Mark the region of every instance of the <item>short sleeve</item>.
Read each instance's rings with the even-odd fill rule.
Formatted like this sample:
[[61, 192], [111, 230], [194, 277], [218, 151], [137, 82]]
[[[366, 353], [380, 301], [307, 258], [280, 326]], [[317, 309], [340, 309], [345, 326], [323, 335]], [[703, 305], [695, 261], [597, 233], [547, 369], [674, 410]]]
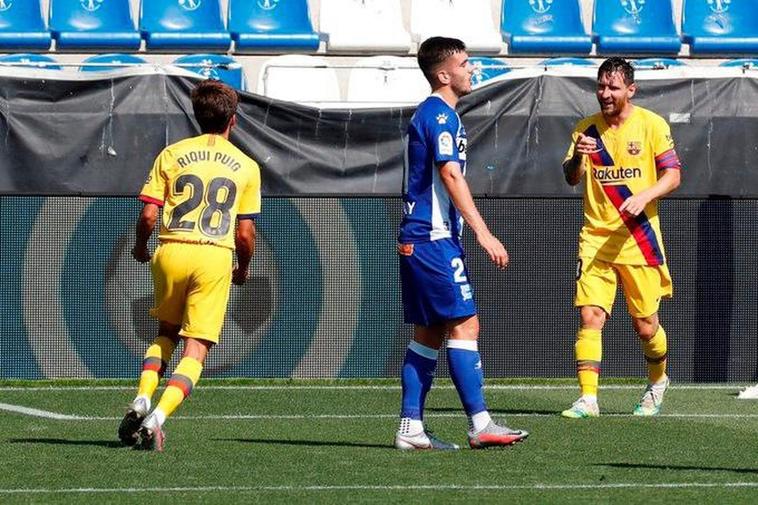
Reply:
[[670, 127], [663, 118], [657, 117], [652, 123], [651, 140], [655, 157], [656, 170], [675, 169], [681, 169], [681, 164], [675, 149], [675, 144], [671, 134]]
[[430, 143], [433, 147], [434, 157], [435, 162], [439, 164], [444, 162], [451, 161], [460, 162], [457, 140], [458, 132], [460, 125], [458, 118], [456, 114], [440, 113], [433, 117], [429, 118], [430, 124], [429, 128], [431, 135]]
[[251, 175], [241, 197], [237, 219], [254, 219], [261, 213], [261, 186], [260, 169], [257, 163], [251, 160]]
[[174, 161], [172, 154], [168, 149], [164, 149], [156, 159], [138, 198], [145, 203], [153, 203], [162, 207], [166, 199], [167, 180], [167, 169], [173, 165]]
[[579, 126], [576, 126], [571, 136], [571, 142], [568, 149], [564, 159], [564, 163], [568, 161], [573, 158], [575, 147], [580, 131]]

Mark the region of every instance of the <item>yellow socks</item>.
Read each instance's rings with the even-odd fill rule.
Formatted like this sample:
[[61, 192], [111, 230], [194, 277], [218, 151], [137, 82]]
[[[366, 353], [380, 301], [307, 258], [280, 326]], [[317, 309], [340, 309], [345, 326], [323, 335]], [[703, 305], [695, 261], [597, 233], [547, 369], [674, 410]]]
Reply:
[[140, 379], [138, 391], [138, 396], [145, 396], [149, 401], [156, 389], [176, 346], [176, 342], [169, 338], [164, 336], [158, 336], [147, 350], [144, 357], [143, 364], [143, 368]]
[[647, 362], [648, 372], [648, 378], [650, 383], [655, 384], [665, 377], [666, 373], [667, 355], [667, 338], [663, 327], [659, 325], [656, 333], [649, 341], [641, 340], [642, 349]]
[[164, 418], [172, 414], [191, 392], [194, 386], [199, 380], [203, 367], [202, 362], [190, 357], [184, 357], [179, 363], [170, 379], [166, 388], [155, 410], [160, 411]]
[[602, 356], [601, 330], [582, 328], [577, 333], [575, 348], [577, 374], [582, 395], [597, 396], [601, 360]]

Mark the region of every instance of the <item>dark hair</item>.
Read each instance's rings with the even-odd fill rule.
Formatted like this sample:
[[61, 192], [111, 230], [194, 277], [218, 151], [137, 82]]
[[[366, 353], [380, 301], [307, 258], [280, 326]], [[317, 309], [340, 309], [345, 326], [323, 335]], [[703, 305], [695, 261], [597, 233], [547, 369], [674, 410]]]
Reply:
[[238, 94], [233, 88], [217, 80], [208, 79], [199, 83], [191, 92], [191, 100], [195, 117], [203, 133], [224, 133], [236, 111], [238, 103]]
[[612, 57], [605, 60], [598, 69], [598, 79], [607, 74], [619, 73], [623, 78], [624, 83], [628, 86], [634, 83], [634, 68], [628, 61], [620, 57]]
[[434, 73], [435, 69], [450, 56], [457, 53], [466, 51], [466, 47], [463, 41], [455, 38], [441, 37], [432, 37], [423, 41], [418, 50], [417, 57], [418, 64], [428, 81], [431, 83], [435, 80]]

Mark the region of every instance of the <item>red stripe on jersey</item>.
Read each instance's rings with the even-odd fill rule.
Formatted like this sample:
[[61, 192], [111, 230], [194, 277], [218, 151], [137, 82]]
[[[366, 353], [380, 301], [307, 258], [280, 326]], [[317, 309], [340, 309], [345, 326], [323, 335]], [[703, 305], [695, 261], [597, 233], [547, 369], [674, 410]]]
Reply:
[[[664, 261], [660, 248], [657, 243], [657, 239], [647, 217], [644, 212], [635, 217], [623, 212], [619, 211], [620, 216], [638, 245], [647, 264], [651, 266], [663, 265]], [[604, 185], [603, 189], [617, 210], [632, 193], [626, 186], [610, 185]]]
[[163, 207], [164, 203], [164, 201], [151, 197], [147, 195], [139, 195], [138, 199], [143, 202], [146, 203], [151, 203], [156, 205], [160, 207]]

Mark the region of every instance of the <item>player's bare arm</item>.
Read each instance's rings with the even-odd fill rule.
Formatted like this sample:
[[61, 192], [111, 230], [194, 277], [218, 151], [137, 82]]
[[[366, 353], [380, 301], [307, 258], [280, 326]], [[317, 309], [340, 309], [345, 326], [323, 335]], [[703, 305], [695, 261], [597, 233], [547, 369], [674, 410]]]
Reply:
[[568, 184], [573, 186], [579, 183], [584, 172], [583, 156], [592, 154], [600, 151], [595, 138], [579, 133], [575, 145], [573, 157], [563, 163], [564, 175]]
[[255, 221], [251, 219], [239, 219], [235, 235], [235, 248], [237, 259], [237, 266], [234, 270], [232, 276], [232, 282], [236, 285], [241, 285], [245, 283], [249, 275], [248, 270], [251, 259], [254, 253], [256, 233]]
[[440, 166], [441, 179], [453, 203], [474, 233], [480, 246], [485, 250], [497, 268], [503, 269], [509, 264], [509, 256], [504, 246], [489, 230], [476, 207], [468, 186], [457, 162], [446, 162]]
[[132, 249], [132, 255], [137, 262], [144, 263], [150, 260], [151, 256], [148, 248], [147, 243], [156, 225], [159, 209], [158, 205], [151, 203], [145, 203], [142, 211], [138, 219], [135, 229], [135, 243]]
[[643, 212], [647, 204], [672, 192], [679, 187], [681, 179], [681, 174], [679, 169], [668, 169], [663, 170], [656, 184], [637, 194], [631, 196], [625, 200], [619, 208], [620, 211], [632, 216], [636, 216]]

